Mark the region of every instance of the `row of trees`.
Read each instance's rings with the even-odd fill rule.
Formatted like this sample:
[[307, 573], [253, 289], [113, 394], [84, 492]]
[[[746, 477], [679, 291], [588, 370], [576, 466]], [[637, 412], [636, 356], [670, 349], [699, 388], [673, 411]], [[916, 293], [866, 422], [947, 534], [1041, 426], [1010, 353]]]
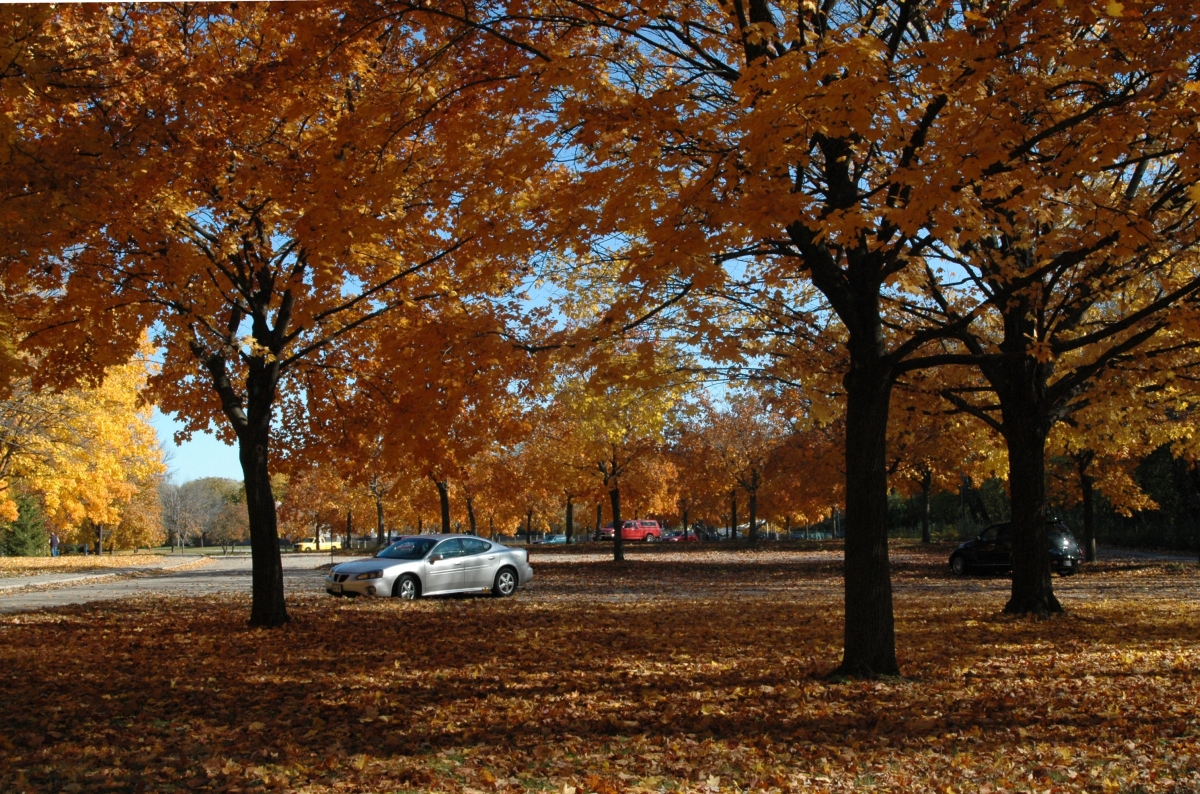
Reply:
[[[1118, 456], [1128, 432], [1188, 416], [1200, 273], [1195, 256], [1200, 159], [1194, 94], [1200, 84], [1198, 19], [1175, 4], [1033, 0], [1012, 4], [903, 0], [809, 4], [656, 2], [358, 3], [317, 6], [44, 7], [5, 10], [0, 245], [6, 311], [40, 381], [62, 386], [93, 379], [130, 359], [148, 331], [164, 361], [147, 394], [194, 430], [213, 427], [239, 446], [254, 559], [253, 624], [286, 622], [271, 467], [415, 472], [435, 485], [443, 525], [449, 524], [449, 482], [459, 482], [475, 525], [472, 464], [501, 453], [528, 465], [538, 431], [568, 472], [591, 466], [619, 523], [623, 486], [687, 404], [686, 386], [701, 374], [759, 383], [801, 448], [840, 438], [841, 454], [808, 456], [841, 474], [846, 540], [844, 674], [897, 673], [887, 546], [888, 470], [908, 465], [926, 492], [945, 469], [910, 453], [943, 430], [944, 403], [955, 410], [953, 444], [990, 431], [1002, 442], [1013, 507], [1014, 573], [1009, 612], [1056, 613], [1045, 543], [1046, 459], [1060, 427], [1087, 483], [1093, 459]], [[718, 453], [756, 513], [766, 465], [731, 449]]]

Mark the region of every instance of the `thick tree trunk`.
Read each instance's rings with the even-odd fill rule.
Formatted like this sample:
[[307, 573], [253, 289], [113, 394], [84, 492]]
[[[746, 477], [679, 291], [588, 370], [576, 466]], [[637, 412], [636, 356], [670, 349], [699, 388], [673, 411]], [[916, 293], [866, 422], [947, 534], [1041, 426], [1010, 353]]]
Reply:
[[922, 473], [921, 485], [922, 497], [922, 543], [927, 544], [931, 543], [931, 536], [930, 505], [932, 481], [932, 471], [926, 467]]
[[1095, 517], [1094, 494], [1094, 480], [1089, 471], [1094, 455], [1089, 451], [1076, 456], [1076, 462], [1079, 474], [1081, 493], [1081, 505], [1083, 513], [1084, 556], [1086, 562], [1095, 562], [1096, 556]]
[[565, 528], [566, 541], [568, 545], [572, 542], [573, 532], [574, 505], [572, 496], [568, 495], [566, 503]]
[[468, 515], [470, 531], [471, 535], [477, 535], [477, 530], [476, 519], [473, 507], [473, 496], [466, 496], [466, 504]]
[[103, 526], [97, 523], [96, 528], [96, 554], [100, 556], [103, 552]]
[[602, 515], [603, 507], [602, 502], [598, 502], [596, 506], [596, 510], [595, 529], [593, 539], [597, 541], [601, 539], [602, 519]]
[[614, 562], [624, 562], [621, 510], [619, 485], [615, 481], [611, 487], [609, 492], [612, 511], [614, 532], [613, 535], [613, 556]]
[[344, 548], [349, 549], [352, 545], [352, 538], [353, 520], [352, 509], [348, 507], [346, 514], [345, 543]]
[[385, 544], [385, 527], [383, 499], [381, 494], [376, 494], [374, 498], [376, 510], [377, 526], [377, 545], [382, 548]]
[[270, 434], [270, 413], [269, 404], [265, 411], [251, 408], [249, 425], [238, 436], [240, 461], [243, 473], [251, 539], [252, 565], [252, 601], [250, 626], [273, 627], [286, 623], [289, 618], [286, 610], [276, 517], [276, 507], [269, 474], [268, 457]]
[[886, 436], [892, 380], [880, 360], [873, 344], [863, 345], [863, 351], [851, 341], [851, 368], [844, 379], [847, 395], [845, 460], [846, 464], [845, 559], [845, 602], [844, 657], [835, 674], [866, 677], [900, 674], [895, 651], [894, 620], [888, 551], [887, 508]]
[[1047, 433], [1033, 406], [1018, 406], [1005, 412], [1005, 434], [1010, 464], [1009, 480], [1012, 504], [1012, 592], [1004, 611], [1011, 614], [1047, 615], [1062, 612], [1062, 608], [1054, 594], [1051, 576], [1046, 523], [1045, 496], [1045, 442]]
[[451, 528], [450, 509], [448, 491], [448, 483], [443, 480], [435, 480], [435, 484], [438, 490], [441, 515], [441, 532], [444, 534], [451, 534]]
[[682, 512], [682, 528], [684, 541], [687, 540], [689, 529], [689, 512], [687, 507], [685, 506]]

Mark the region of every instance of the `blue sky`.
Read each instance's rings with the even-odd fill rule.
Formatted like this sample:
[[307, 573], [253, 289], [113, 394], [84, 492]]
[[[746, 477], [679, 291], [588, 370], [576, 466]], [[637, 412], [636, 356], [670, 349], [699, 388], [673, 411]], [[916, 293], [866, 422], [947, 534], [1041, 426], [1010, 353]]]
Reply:
[[181, 426], [170, 417], [155, 409], [152, 423], [156, 429], [161, 443], [168, 454], [168, 466], [175, 481], [179, 483], [204, 477], [222, 477], [241, 480], [242, 475], [236, 449], [223, 443], [209, 434], [195, 434], [191, 441], [178, 446], [174, 443], [173, 434]]

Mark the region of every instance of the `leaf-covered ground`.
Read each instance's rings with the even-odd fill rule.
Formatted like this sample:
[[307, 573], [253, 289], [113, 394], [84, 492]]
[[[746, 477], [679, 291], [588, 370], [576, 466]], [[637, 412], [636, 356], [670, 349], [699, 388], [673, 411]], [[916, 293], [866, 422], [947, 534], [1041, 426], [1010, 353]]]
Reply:
[[710, 552], [640, 553], [622, 569], [595, 558], [564, 554], [536, 556], [537, 581], [514, 599], [456, 598], [409, 603], [384, 600], [351, 602], [303, 592], [290, 601], [294, 622], [279, 631], [245, 629], [246, 598], [123, 601], [5, 617], [0, 623], [0, 671], [5, 719], [0, 722], [0, 791], [112, 791], [483, 792], [796, 791], [1007, 791], [1200, 792], [1200, 622], [1195, 609], [1200, 577], [1192, 565], [1108, 565], [1056, 583], [1070, 614], [1046, 622], [1002, 617], [1007, 582], [999, 576], [957, 581], [944, 574], [944, 554], [897, 553], [896, 608], [903, 679], [876, 682], [826, 681], [840, 649], [840, 586], [835, 553]]
[[96, 571], [105, 571], [115, 568], [126, 568], [159, 565], [167, 559], [162, 556], [150, 554], [123, 554], [118, 556], [102, 555], [77, 555], [54, 557], [0, 557], [0, 578], [59, 573], [78, 573]]

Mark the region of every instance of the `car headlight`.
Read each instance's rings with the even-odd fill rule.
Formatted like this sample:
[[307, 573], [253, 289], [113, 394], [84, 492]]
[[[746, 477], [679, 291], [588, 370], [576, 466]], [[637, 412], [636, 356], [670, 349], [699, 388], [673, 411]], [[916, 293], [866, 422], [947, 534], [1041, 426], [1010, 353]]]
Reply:
[[355, 578], [357, 580], [364, 580], [377, 579], [382, 577], [382, 570], [375, 570], [358, 574]]

